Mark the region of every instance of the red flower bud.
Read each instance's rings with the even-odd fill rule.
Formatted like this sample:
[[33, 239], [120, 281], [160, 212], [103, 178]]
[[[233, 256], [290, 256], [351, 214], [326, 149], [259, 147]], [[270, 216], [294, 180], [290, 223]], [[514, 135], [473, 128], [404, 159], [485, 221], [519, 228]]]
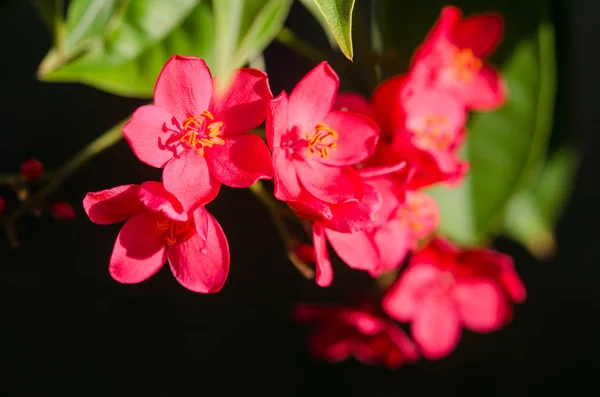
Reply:
[[27, 181], [35, 181], [40, 178], [44, 171], [44, 167], [42, 163], [36, 159], [32, 158], [23, 162], [20, 169], [20, 173], [23, 179]]
[[73, 219], [76, 216], [75, 211], [69, 203], [62, 201], [54, 203], [51, 207], [50, 210], [52, 214], [56, 219], [63, 220]]

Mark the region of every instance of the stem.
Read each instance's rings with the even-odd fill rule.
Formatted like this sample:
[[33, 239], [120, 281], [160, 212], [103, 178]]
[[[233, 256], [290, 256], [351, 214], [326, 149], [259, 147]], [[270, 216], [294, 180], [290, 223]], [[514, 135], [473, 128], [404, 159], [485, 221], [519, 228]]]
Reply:
[[293, 31], [288, 28], [283, 27], [280, 31], [276, 37], [278, 41], [300, 55], [305, 57], [315, 62], [320, 62], [325, 59], [327, 59], [327, 54], [324, 53], [316, 49], [309, 44], [298, 38]]
[[120, 122], [97, 138], [80, 151], [56, 171], [44, 186], [39, 190], [30, 196], [13, 212], [5, 219], [5, 226], [8, 238], [13, 247], [17, 248], [19, 244], [16, 234], [16, 221], [23, 215], [30, 210], [41, 204], [45, 198], [54, 192], [78, 169], [98, 154], [115, 144], [123, 138], [122, 131], [122, 127], [129, 118]]
[[55, 5], [53, 18], [54, 30], [54, 45], [55, 47], [61, 55], [64, 54], [64, 48], [65, 34], [66, 30], [65, 23], [63, 16], [64, 4], [64, 0], [56, 0]]
[[310, 279], [314, 278], [314, 271], [298, 258], [295, 252], [295, 249], [298, 244], [296, 240], [289, 231], [284, 219], [285, 214], [282, 211], [282, 206], [278, 200], [277, 200], [263, 188], [264, 186], [259, 180], [248, 189], [260, 200], [268, 211], [278, 232], [283, 240], [288, 257], [294, 266], [302, 273], [305, 278]]

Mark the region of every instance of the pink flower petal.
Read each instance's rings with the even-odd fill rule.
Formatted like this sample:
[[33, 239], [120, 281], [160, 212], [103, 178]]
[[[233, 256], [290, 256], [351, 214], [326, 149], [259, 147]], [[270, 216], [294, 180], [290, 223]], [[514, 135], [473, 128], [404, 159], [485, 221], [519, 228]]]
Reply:
[[185, 150], [179, 158], [175, 158], [167, 164], [163, 171], [163, 181], [165, 189], [176, 197], [183, 206], [185, 212], [189, 212], [199, 205], [203, 205], [213, 200], [218, 193], [220, 186], [220, 182], [214, 178], [210, 172], [205, 157], [191, 150]]
[[452, 32], [452, 42], [459, 48], [470, 48], [475, 56], [482, 58], [492, 53], [502, 38], [503, 32], [503, 19], [500, 14], [492, 13], [487, 14], [478, 14], [462, 19], [454, 28]]
[[311, 353], [318, 358], [331, 362], [339, 362], [349, 357], [352, 353], [355, 343], [352, 337], [355, 331], [350, 327], [340, 322], [332, 321], [326, 323], [314, 332], [310, 337], [308, 342]]
[[275, 173], [274, 178], [274, 194], [277, 199], [284, 201], [292, 201], [297, 199], [301, 193], [301, 188], [296, 171], [293, 165], [286, 155], [285, 150], [276, 148], [273, 151], [272, 160]]
[[357, 202], [351, 201], [341, 204], [335, 205], [331, 205], [331, 217], [322, 221], [322, 224], [326, 227], [344, 233], [348, 233], [360, 230], [364, 230], [375, 226], [377, 222], [376, 212], [381, 208], [382, 202], [381, 195], [377, 192], [369, 185], [365, 184], [364, 194], [361, 200]]
[[340, 92], [337, 96], [333, 108], [334, 110], [347, 111], [358, 113], [366, 116], [370, 118], [374, 118], [374, 114], [370, 103], [366, 98], [359, 94], [351, 92]]
[[377, 228], [373, 236], [374, 245], [378, 248], [380, 260], [378, 271], [374, 274], [376, 275], [393, 270], [399, 267], [406, 257], [410, 249], [410, 242], [406, 228], [400, 221], [395, 219], [387, 222], [385, 226]]
[[224, 139], [225, 145], [216, 145], [206, 151], [206, 158], [209, 169], [214, 176], [222, 183], [231, 187], [249, 187], [258, 180], [263, 179], [271, 179], [273, 176], [273, 167], [270, 154], [266, 145], [259, 136], [251, 134], [232, 136]]
[[453, 303], [447, 296], [434, 293], [428, 295], [422, 302], [417, 313], [415, 313], [411, 327], [411, 332], [415, 341], [419, 346], [424, 356], [430, 359], [438, 359], [448, 355], [456, 346], [460, 338], [461, 332], [461, 323]]
[[154, 92], [154, 103], [159, 106], [165, 109], [172, 114], [181, 122], [191, 115], [200, 115], [203, 111], [207, 110], [211, 100], [213, 85], [212, 76], [204, 60], [194, 57], [188, 57], [179, 55], [175, 55], [167, 61], [159, 75], [156, 84]]
[[338, 166], [349, 165], [353, 165], [365, 159], [373, 153], [379, 138], [379, 127], [370, 119], [357, 113], [337, 111], [331, 111], [323, 121], [328, 127], [336, 131], [338, 135], [335, 148], [329, 150], [328, 156], [319, 160], [325, 164]]
[[391, 139], [398, 127], [399, 109], [401, 105], [400, 100], [400, 93], [407, 79], [407, 74], [401, 74], [383, 81], [374, 91], [372, 97], [372, 104], [375, 120], [381, 128], [381, 140]]
[[382, 302], [382, 307], [389, 316], [399, 321], [409, 321], [419, 314], [417, 311], [426, 295], [436, 284], [440, 275], [440, 270], [436, 267], [432, 265], [423, 264], [421, 265], [408, 267], [402, 274], [400, 278], [390, 289], [386, 294]]
[[322, 287], [325, 287], [330, 285], [333, 279], [333, 272], [327, 249], [327, 240], [323, 228], [317, 223], [313, 223], [313, 243], [315, 250], [316, 266], [316, 275], [315, 280], [318, 285]]
[[488, 280], [473, 280], [456, 284], [452, 290], [457, 309], [460, 316], [465, 327], [477, 332], [489, 332], [497, 329], [502, 326], [505, 312], [503, 307], [506, 303], [502, 292], [498, 286], [493, 282]]
[[355, 269], [368, 271], [371, 275], [376, 274], [380, 263], [379, 253], [374, 244], [372, 237], [372, 233], [364, 231], [359, 231], [352, 233], [342, 233], [329, 229], [324, 229], [328, 240], [333, 248], [341, 259], [350, 267]]
[[125, 223], [116, 240], [109, 265], [109, 271], [113, 279], [121, 283], [129, 284], [142, 282], [156, 273], [164, 264], [166, 260], [165, 243], [164, 237], [156, 233], [157, 223], [159, 215], [148, 211], [134, 215]]
[[464, 92], [465, 104], [472, 109], [478, 111], [491, 111], [496, 109], [502, 105], [506, 100], [508, 90], [504, 81], [500, 73], [490, 65], [484, 64], [479, 72], [476, 76], [470, 89]]
[[305, 161], [294, 161], [293, 163], [297, 173], [298, 178], [307, 191], [318, 199], [334, 204], [341, 203], [351, 200], [357, 201], [361, 199], [364, 192], [364, 184], [357, 171], [350, 167], [335, 167], [322, 164], [310, 158]]
[[415, 51], [411, 62], [411, 68], [418, 62], [429, 55], [438, 47], [447, 47], [451, 40], [454, 29], [459, 23], [462, 17], [462, 13], [461, 10], [454, 6], [445, 6], [442, 10], [437, 20], [420, 47]]
[[201, 206], [193, 212], [197, 224], [202, 223], [208, 218], [208, 228], [205, 239], [201, 238], [202, 231], [200, 230], [191, 238], [184, 242], [174, 244], [167, 249], [167, 254], [171, 269], [175, 277], [180, 284], [189, 290], [200, 293], [214, 293], [220, 291], [226, 280], [229, 271], [230, 261], [229, 247], [224, 233], [216, 219]]
[[288, 133], [288, 99], [285, 92], [281, 92], [279, 96], [269, 101], [267, 108], [266, 125], [266, 136], [269, 147], [272, 151], [281, 146], [282, 137]]
[[173, 157], [174, 153], [166, 148], [164, 145], [169, 135], [167, 128], [173, 125], [173, 115], [166, 110], [160, 107], [152, 105], [147, 105], [139, 108], [133, 113], [132, 117], [123, 127], [123, 133], [134, 153], [141, 161], [151, 166], [159, 168], [163, 168], [168, 161]]
[[317, 123], [323, 120], [332, 108], [339, 85], [339, 78], [327, 62], [324, 61], [311, 70], [308, 74], [303, 77], [290, 94], [289, 99], [290, 110], [288, 116], [288, 127], [298, 126], [302, 131], [312, 131]]
[[184, 221], [188, 220], [188, 215], [181, 204], [174, 195], [166, 191], [162, 183], [153, 181], [143, 182], [138, 191], [138, 197], [144, 206], [154, 212], [158, 212], [173, 220]]
[[213, 97], [209, 109], [217, 120], [223, 122], [222, 132], [222, 136], [233, 136], [247, 132], [257, 127], [265, 120], [268, 102], [273, 98], [270, 89], [266, 73], [259, 70], [250, 68], [244, 68], [236, 70], [231, 78], [230, 85], [222, 95], [217, 92], [218, 82], [219, 77], [215, 78]]
[[390, 338], [404, 355], [408, 362], [415, 362], [420, 357], [420, 353], [417, 346], [406, 334], [402, 329], [394, 325], [389, 325], [387, 331], [387, 333]]
[[505, 83], [500, 73], [490, 65], [484, 64], [475, 78], [472, 85], [468, 87], [462, 92], [466, 106], [476, 111], [491, 111], [496, 109], [502, 105], [506, 100], [508, 91]]
[[296, 200], [288, 201], [286, 202], [291, 209], [295, 212], [299, 218], [317, 221], [331, 220], [333, 216], [332, 206], [318, 199], [311, 195], [305, 190], [301, 190], [300, 194]]
[[83, 206], [89, 218], [93, 223], [104, 225], [121, 222], [134, 215], [145, 210], [144, 205], [139, 201], [138, 196], [139, 185], [124, 185], [96, 192], [87, 193], [83, 201]]

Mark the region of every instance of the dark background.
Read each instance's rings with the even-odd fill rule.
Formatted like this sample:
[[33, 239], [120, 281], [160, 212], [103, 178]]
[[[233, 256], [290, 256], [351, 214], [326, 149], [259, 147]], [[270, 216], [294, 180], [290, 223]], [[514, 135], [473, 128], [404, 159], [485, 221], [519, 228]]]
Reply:
[[[497, 248], [514, 256], [517, 268], [529, 291], [528, 301], [517, 308], [514, 322], [495, 334], [481, 335], [466, 332], [456, 351], [446, 360], [425, 361], [398, 371], [367, 367], [352, 360], [333, 365], [312, 360], [304, 346], [307, 330], [292, 323], [288, 314], [293, 304], [302, 301], [346, 301], [350, 290], [369, 284], [368, 276], [337, 265], [334, 285], [325, 289], [303, 279], [285, 258], [280, 241], [263, 208], [248, 191], [224, 188], [209, 209], [223, 226], [231, 245], [231, 272], [223, 291], [214, 295], [197, 295], [179, 286], [167, 267], [140, 285], [120, 285], [110, 278], [106, 266], [120, 225], [98, 226], [88, 221], [79, 203], [86, 192], [159, 178], [161, 173], [138, 162], [123, 141], [80, 169], [52, 198], [71, 201], [77, 212], [77, 220], [61, 223], [45, 213], [40, 219], [25, 217], [20, 224], [21, 249], [14, 251], [3, 237], [0, 243], [0, 389], [1, 395], [113, 395], [174, 396], [224, 395], [254, 392], [267, 396], [341, 395], [372, 396], [417, 396], [440, 390], [447, 395], [530, 395], [594, 385], [586, 372], [594, 373], [600, 344], [593, 321], [600, 311], [600, 290], [597, 286], [600, 273], [600, 191], [599, 186], [600, 58], [598, 50], [600, 3], [594, 0], [555, 1], [560, 82], [556, 129], [576, 139], [583, 155], [572, 196], [558, 227], [558, 254], [551, 262], [537, 262], [519, 245], [500, 238]], [[83, 85], [39, 83], [34, 77], [37, 66], [50, 47], [49, 37], [28, 1], [1, 8], [0, 21], [0, 172], [17, 172], [20, 162], [34, 156], [53, 169], [102, 132], [132, 112], [142, 101], [116, 97]], [[274, 94], [289, 88], [312, 66], [275, 43], [267, 50], [267, 62], [279, 66], [268, 70]], [[295, 4], [289, 25], [302, 27], [308, 16]], [[6, 190], [1, 192], [12, 208], [16, 203]]]

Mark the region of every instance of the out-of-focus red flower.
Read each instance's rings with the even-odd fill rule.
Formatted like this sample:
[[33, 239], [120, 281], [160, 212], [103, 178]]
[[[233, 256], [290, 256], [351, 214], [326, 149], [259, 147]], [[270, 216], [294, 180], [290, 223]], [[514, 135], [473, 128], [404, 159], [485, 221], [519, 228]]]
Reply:
[[399, 280], [390, 288], [383, 301], [383, 308], [391, 317], [399, 321], [410, 322], [412, 335], [426, 358], [435, 359], [448, 355], [455, 347], [460, 337], [462, 327], [478, 332], [488, 332], [498, 329], [512, 318], [512, 302], [521, 303], [526, 297], [525, 288], [515, 271], [510, 257], [490, 250], [471, 250], [461, 251], [445, 240], [438, 238], [412, 257], [408, 267], [402, 274]]
[[503, 35], [503, 20], [501, 15], [493, 13], [474, 15], [463, 19], [461, 10], [453, 6], [446, 6], [442, 10], [438, 20], [420, 47], [416, 51], [412, 60], [409, 82], [403, 91], [403, 96], [409, 97], [425, 88], [431, 88], [448, 92], [452, 94], [469, 109], [484, 111], [496, 109], [505, 101], [507, 93], [506, 85], [501, 75], [490, 65], [484, 62], [485, 58], [493, 52]]
[[179, 283], [191, 291], [202, 293], [211, 293], [218, 292], [224, 284], [229, 270], [230, 258], [227, 240], [218, 222], [204, 207], [204, 202], [200, 201], [194, 209], [187, 211], [174, 195], [167, 191], [161, 182], [146, 182], [141, 185], [124, 185], [98, 192], [88, 193], [83, 201], [83, 205], [90, 220], [98, 224], [110, 224], [126, 221], [116, 240], [108, 269], [112, 277], [119, 282], [127, 284], [142, 282], [156, 273], [168, 259], [172, 272]]
[[315, 329], [309, 339], [309, 346], [312, 353], [318, 358], [333, 362], [338, 362], [353, 356], [360, 361], [369, 365], [382, 365], [392, 369], [398, 368], [407, 363], [415, 363], [419, 358], [419, 352], [417, 347], [404, 332], [394, 323], [376, 314], [371, 310], [363, 308], [351, 308], [342, 306], [301, 304], [296, 307], [293, 314], [296, 320], [302, 323], [315, 324]]
[[25, 161], [21, 164], [20, 171], [21, 177], [26, 181], [33, 182], [39, 179], [42, 175], [44, 171], [44, 167], [42, 163], [38, 160], [34, 158], [32, 158]]
[[163, 177], [165, 189], [175, 195], [188, 211], [200, 200], [213, 199], [217, 194], [221, 183], [234, 187], [248, 187], [258, 180], [272, 178], [273, 170], [268, 148], [259, 136], [245, 133], [264, 122], [268, 100], [272, 98], [266, 74], [259, 70], [247, 68], [235, 71], [228, 89], [224, 94], [213, 88], [213, 80], [209, 69], [202, 59], [176, 55], [165, 64], [157, 80], [154, 93], [154, 105], [142, 106], [135, 111], [131, 119], [123, 128], [124, 135], [134, 152], [141, 161], [158, 168], [164, 168]]
[[0, 197], [0, 217], [5, 212], [6, 208], [6, 203], [4, 199], [5, 198]]
[[53, 217], [60, 220], [64, 220], [75, 219], [76, 215], [74, 208], [68, 203], [63, 201], [59, 201], [51, 205], [50, 210]]

